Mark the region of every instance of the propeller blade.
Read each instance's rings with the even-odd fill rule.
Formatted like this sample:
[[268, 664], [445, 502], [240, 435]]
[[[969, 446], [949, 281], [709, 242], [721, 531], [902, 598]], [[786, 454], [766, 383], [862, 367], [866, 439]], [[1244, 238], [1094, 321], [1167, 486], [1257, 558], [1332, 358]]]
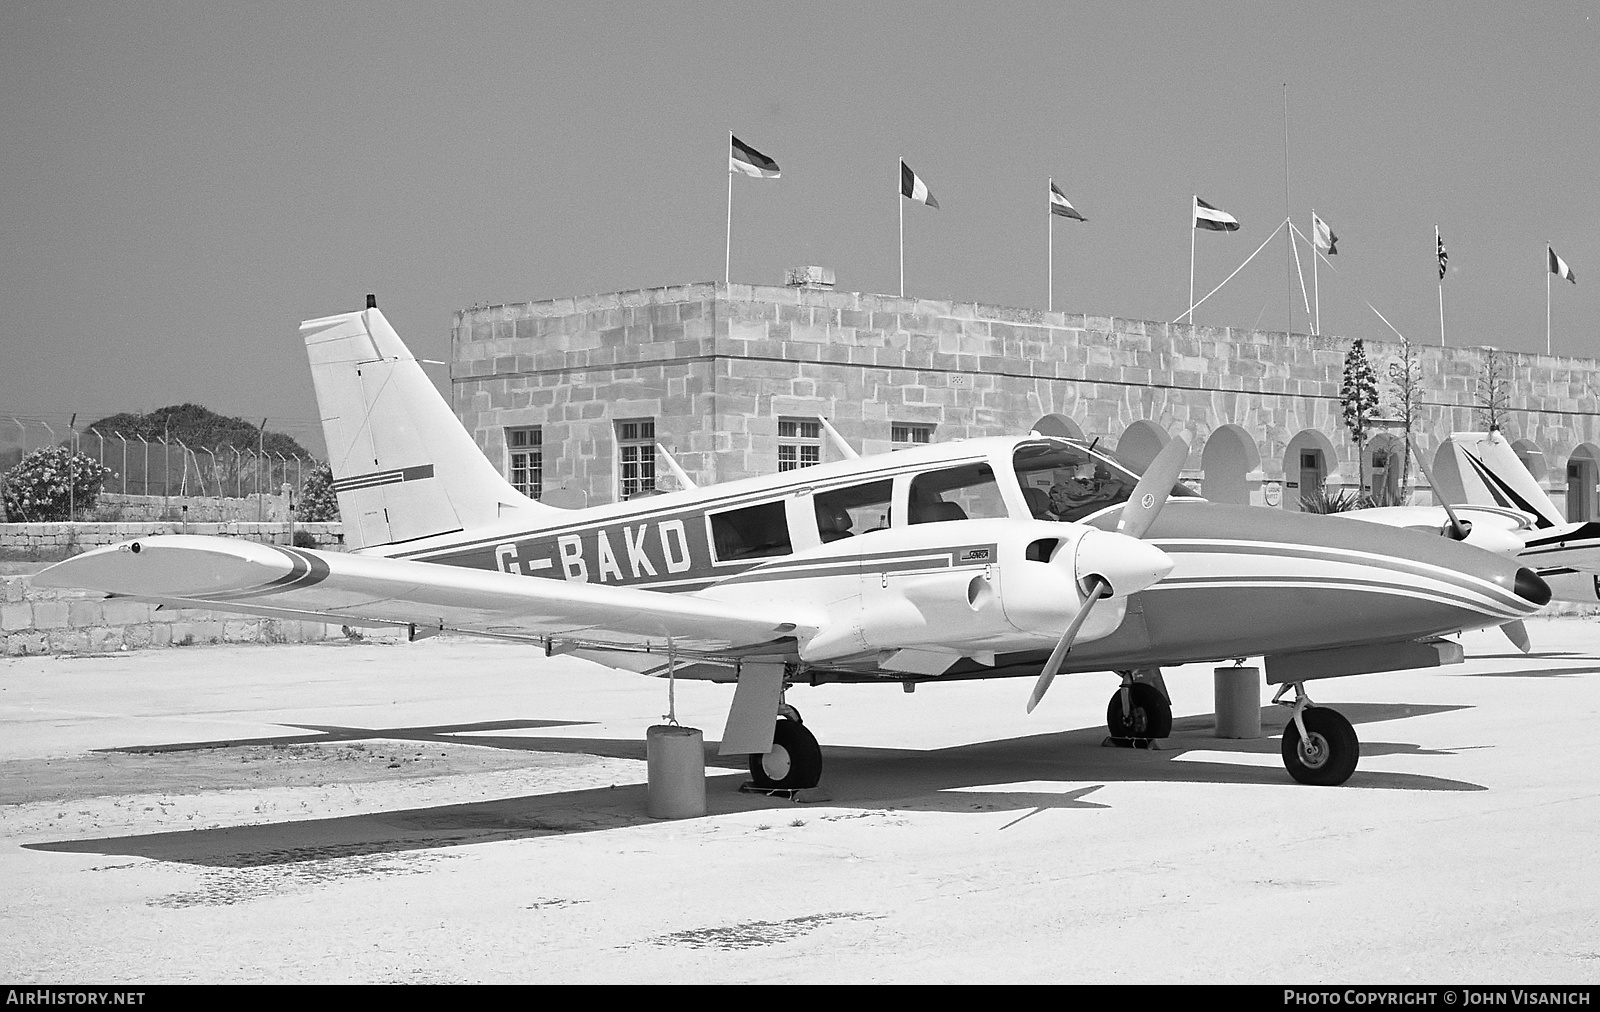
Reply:
[[[1450, 538], [1459, 541], [1465, 541], [1470, 533], [1470, 526], [1464, 524], [1457, 516], [1451, 505], [1441, 497], [1441, 502], [1448, 516], [1452, 531]], [[1437, 487], [1432, 479], [1431, 470], [1426, 463], [1421, 448], [1412, 442], [1411, 450], [1429, 484], [1430, 489], [1437, 491]]]
[[1186, 433], [1181, 433], [1170, 440], [1145, 471], [1126, 502], [1119, 518], [1116, 532], [1140, 539], [1155, 521], [1188, 458], [1190, 447]]
[[1523, 622], [1519, 620], [1506, 623], [1500, 627], [1512, 644], [1518, 648], [1522, 653], [1527, 654], [1531, 652], [1531, 640]]
[[1059, 640], [1036, 683], [1027, 705], [1027, 713], [1032, 712], [1052, 683], [1075, 639], [1079, 630], [1098, 601], [1110, 592], [1110, 588], [1104, 581], [1096, 579], [1092, 591]]

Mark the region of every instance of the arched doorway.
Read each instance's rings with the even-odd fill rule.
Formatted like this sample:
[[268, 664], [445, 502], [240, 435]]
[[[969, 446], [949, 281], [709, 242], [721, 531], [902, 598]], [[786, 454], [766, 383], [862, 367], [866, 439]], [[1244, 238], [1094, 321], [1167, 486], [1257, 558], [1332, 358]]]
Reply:
[[1312, 494], [1334, 476], [1333, 466], [1337, 459], [1336, 451], [1328, 437], [1319, 430], [1305, 429], [1296, 434], [1289, 442], [1283, 458], [1284, 489], [1281, 506], [1287, 511], [1301, 511], [1301, 495]]
[[1600, 479], [1600, 447], [1586, 442], [1575, 448], [1568, 460], [1566, 470], [1567, 483], [1566, 504], [1566, 517], [1569, 522], [1596, 520], [1596, 486]]
[[1068, 416], [1058, 413], [1053, 413], [1043, 416], [1033, 424], [1032, 431], [1037, 432], [1041, 435], [1067, 438], [1079, 441], [1087, 441], [1081, 426]]
[[1536, 482], [1543, 486], [1548, 476], [1548, 466], [1543, 452], [1536, 443], [1528, 439], [1518, 439], [1512, 443], [1513, 451]]
[[1130, 424], [1124, 431], [1118, 441], [1115, 453], [1117, 459], [1136, 473], [1142, 474], [1171, 438], [1151, 421], [1142, 419]]
[[1381, 506], [1400, 505], [1403, 492], [1402, 480], [1407, 471], [1405, 464], [1406, 445], [1402, 438], [1391, 433], [1379, 433], [1368, 440], [1364, 452], [1366, 460], [1367, 482], [1364, 492], [1371, 496], [1375, 504]]
[[[1252, 483], [1249, 477], [1252, 472], [1258, 472], [1260, 467], [1259, 453], [1253, 439], [1244, 428], [1230, 423], [1213, 430], [1204, 446], [1201, 461], [1203, 476], [1202, 494], [1211, 502], [1242, 504], [1247, 505], [1251, 502]], [[1254, 484], [1259, 485], [1259, 474]]]

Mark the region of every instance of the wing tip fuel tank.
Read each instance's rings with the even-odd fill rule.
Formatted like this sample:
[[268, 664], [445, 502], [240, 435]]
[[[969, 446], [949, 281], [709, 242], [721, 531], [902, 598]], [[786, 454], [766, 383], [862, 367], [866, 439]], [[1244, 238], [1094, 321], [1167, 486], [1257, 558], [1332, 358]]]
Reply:
[[31, 579], [36, 586], [88, 589], [129, 596], [174, 597], [206, 596], [248, 589], [291, 577], [297, 569], [309, 571], [308, 556], [246, 541], [195, 535], [158, 535], [91, 550], [41, 571]]

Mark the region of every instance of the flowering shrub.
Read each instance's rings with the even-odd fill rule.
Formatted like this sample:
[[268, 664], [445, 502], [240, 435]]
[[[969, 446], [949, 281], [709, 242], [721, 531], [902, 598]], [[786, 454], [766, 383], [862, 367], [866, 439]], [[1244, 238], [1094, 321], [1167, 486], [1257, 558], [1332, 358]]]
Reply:
[[112, 470], [84, 454], [73, 455], [66, 447], [53, 446], [36, 450], [28, 454], [4, 475], [3, 505], [8, 519], [13, 522], [42, 522], [68, 520], [70, 511], [77, 517], [93, 506], [106, 479], [112, 476]]
[[295, 513], [296, 519], [302, 522], [336, 522], [341, 519], [336, 495], [332, 487], [331, 467], [326, 463], [320, 463], [307, 475]]

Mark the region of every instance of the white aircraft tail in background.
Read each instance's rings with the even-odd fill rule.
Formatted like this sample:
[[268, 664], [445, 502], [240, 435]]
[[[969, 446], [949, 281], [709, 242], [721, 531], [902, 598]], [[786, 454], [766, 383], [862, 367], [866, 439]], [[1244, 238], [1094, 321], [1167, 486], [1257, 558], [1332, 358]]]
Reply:
[[1505, 507], [1529, 513], [1536, 519], [1534, 528], [1518, 532], [1525, 542], [1516, 558], [1534, 570], [1547, 582], [1556, 600], [1589, 603], [1600, 601], [1600, 523], [1584, 520], [1568, 521], [1515, 453], [1511, 445], [1499, 431], [1451, 434], [1445, 445], [1449, 453], [1441, 453], [1437, 468], [1441, 494], [1471, 506]]
[[1495, 507], [1518, 510], [1532, 515], [1538, 528], [1560, 527], [1567, 524], [1565, 516], [1539, 485], [1502, 434], [1496, 431], [1453, 433], [1445, 443], [1450, 452], [1440, 454], [1434, 463], [1439, 493], [1444, 500], [1456, 504]]
[[300, 327], [307, 349], [347, 544], [358, 549], [413, 542], [419, 539], [489, 526], [513, 515], [532, 517], [558, 512], [517, 492], [488, 461], [369, 295], [367, 310], [306, 321]]

